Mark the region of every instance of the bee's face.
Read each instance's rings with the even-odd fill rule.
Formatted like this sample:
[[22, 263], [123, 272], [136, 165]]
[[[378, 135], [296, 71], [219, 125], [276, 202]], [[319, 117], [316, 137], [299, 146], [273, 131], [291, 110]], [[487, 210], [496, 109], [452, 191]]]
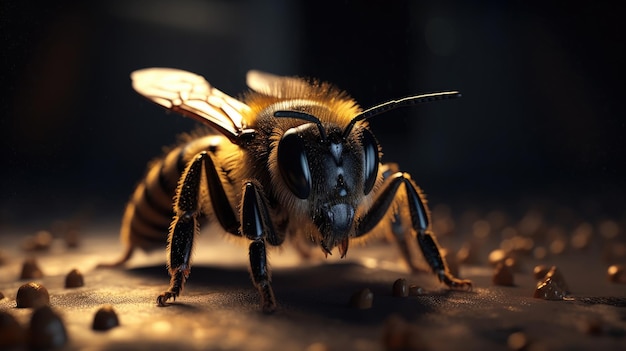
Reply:
[[348, 135], [344, 135], [344, 131], [336, 125], [318, 125], [314, 123], [306, 123], [286, 131], [278, 144], [277, 163], [282, 179], [289, 189], [297, 198], [306, 202], [307, 215], [318, 229], [321, 237], [317, 238], [324, 251], [328, 252], [345, 241], [352, 231], [356, 212], [364, 197], [370, 193], [378, 175], [379, 147], [371, 132], [363, 125], [353, 128]]

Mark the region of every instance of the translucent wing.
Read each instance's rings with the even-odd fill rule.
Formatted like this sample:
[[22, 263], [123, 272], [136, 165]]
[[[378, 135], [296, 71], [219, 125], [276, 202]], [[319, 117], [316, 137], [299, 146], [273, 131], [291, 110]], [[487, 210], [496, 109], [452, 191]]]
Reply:
[[307, 97], [310, 93], [312, 89], [311, 85], [303, 79], [292, 77], [277, 76], [272, 74], [255, 70], [251, 70], [247, 74], [246, 80], [248, 87], [258, 93], [283, 99], [291, 99]]
[[131, 73], [132, 86], [140, 94], [154, 102], [168, 109], [194, 119], [212, 127], [226, 136], [235, 144], [239, 143], [239, 136], [245, 127], [242, 115], [250, 111], [250, 107], [214, 88], [201, 76], [187, 71], [169, 68], [148, 68], [135, 71]]

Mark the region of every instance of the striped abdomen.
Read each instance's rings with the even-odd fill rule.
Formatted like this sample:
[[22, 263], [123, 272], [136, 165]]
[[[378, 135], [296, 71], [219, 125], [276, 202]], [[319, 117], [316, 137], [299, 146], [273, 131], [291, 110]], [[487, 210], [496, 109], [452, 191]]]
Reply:
[[191, 140], [176, 147], [168, 152], [164, 156], [153, 161], [148, 167], [146, 175], [137, 186], [126, 207], [120, 229], [120, 236], [126, 250], [122, 258], [117, 262], [110, 264], [105, 264], [100, 266], [115, 266], [125, 263], [131, 256], [134, 249], [139, 248], [147, 251], [158, 248], [166, 247], [169, 229], [173, 215], [173, 201], [180, 178], [190, 160], [201, 151], [207, 151], [214, 154], [219, 150], [221, 142], [229, 143], [225, 137], [213, 135], [210, 135]]

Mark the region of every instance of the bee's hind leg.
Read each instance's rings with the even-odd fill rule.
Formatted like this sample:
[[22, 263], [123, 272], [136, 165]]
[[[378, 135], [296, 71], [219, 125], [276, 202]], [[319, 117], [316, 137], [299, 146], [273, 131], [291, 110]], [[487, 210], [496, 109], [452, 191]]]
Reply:
[[184, 173], [183, 179], [177, 189], [174, 206], [175, 213], [168, 238], [168, 269], [171, 277], [169, 289], [157, 297], [157, 304], [164, 307], [169, 299], [176, 299], [178, 295], [182, 292], [185, 282], [189, 276], [191, 265], [190, 261], [194, 238], [199, 228], [198, 220], [200, 215], [200, 206], [199, 201], [202, 171], [202, 165], [208, 156], [204, 153], [201, 153], [189, 164]]
[[210, 195], [216, 218], [225, 229], [234, 234], [239, 235], [238, 230], [239, 224], [231, 208], [212, 159], [207, 152], [200, 152], [188, 166], [183, 175], [183, 179], [177, 189], [174, 206], [175, 215], [170, 230], [168, 241], [168, 268], [171, 279], [169, 289], [157, 297], [157, 305], [164, 306], [169, 299], [175, 299], [182, 291], [191, 269], [191, 254], [195, 237], [199, 231], [199, 223], [201, 214], [201, 205], [200, 201], [202, 170], [204, 168]]
[[[396, 199], [397, 193], [401, 185], [405, 186], [407, 202], [412, 228], [416, 234], [417, 242], [423, 254], [424, 258], [433, 272], [438, 276], [439, 280], [451, 288], [455, 288], [471, 290], [472, 284], [470, 280], [459, 279], [453, 276], [449, 271], [445, 262], [440, 253], [439, 247], [430, 228], [430, 218], [426, 202], [418, 187], [414, 184], [409, 175], [405, 173], [397, 172], [386, 179], [384, 187], [380, 191], [368, 213], [364, 215], [358, 224], [357, 229], [357, 236], [364, 235], [374, 228], [385, 216], [388, 210]], [[405, 239], [398, 233], [393, 233], [398, 237], [398, 241]], [[406, 256], [410, 255], [407, 250]]]

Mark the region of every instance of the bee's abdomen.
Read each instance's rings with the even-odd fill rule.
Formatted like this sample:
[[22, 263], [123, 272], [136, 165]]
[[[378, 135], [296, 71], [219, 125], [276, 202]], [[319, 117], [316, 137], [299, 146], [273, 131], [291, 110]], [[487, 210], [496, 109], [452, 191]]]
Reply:
[[173, 215], [173, 203], [176, 190], [179, 180], [189, 160], [202, 150], [213, 151], [217, 148], [215, 137], [204, 137], [196, 139], [172, 149], [163, 157], [152, 162], [148, 169], [147, 174], [137, 186], [126, 207], [120, 231], [121, 240], [131, 248], [140, 248], [147, 250], [164, 247], [167, 242], [168, 234]]

